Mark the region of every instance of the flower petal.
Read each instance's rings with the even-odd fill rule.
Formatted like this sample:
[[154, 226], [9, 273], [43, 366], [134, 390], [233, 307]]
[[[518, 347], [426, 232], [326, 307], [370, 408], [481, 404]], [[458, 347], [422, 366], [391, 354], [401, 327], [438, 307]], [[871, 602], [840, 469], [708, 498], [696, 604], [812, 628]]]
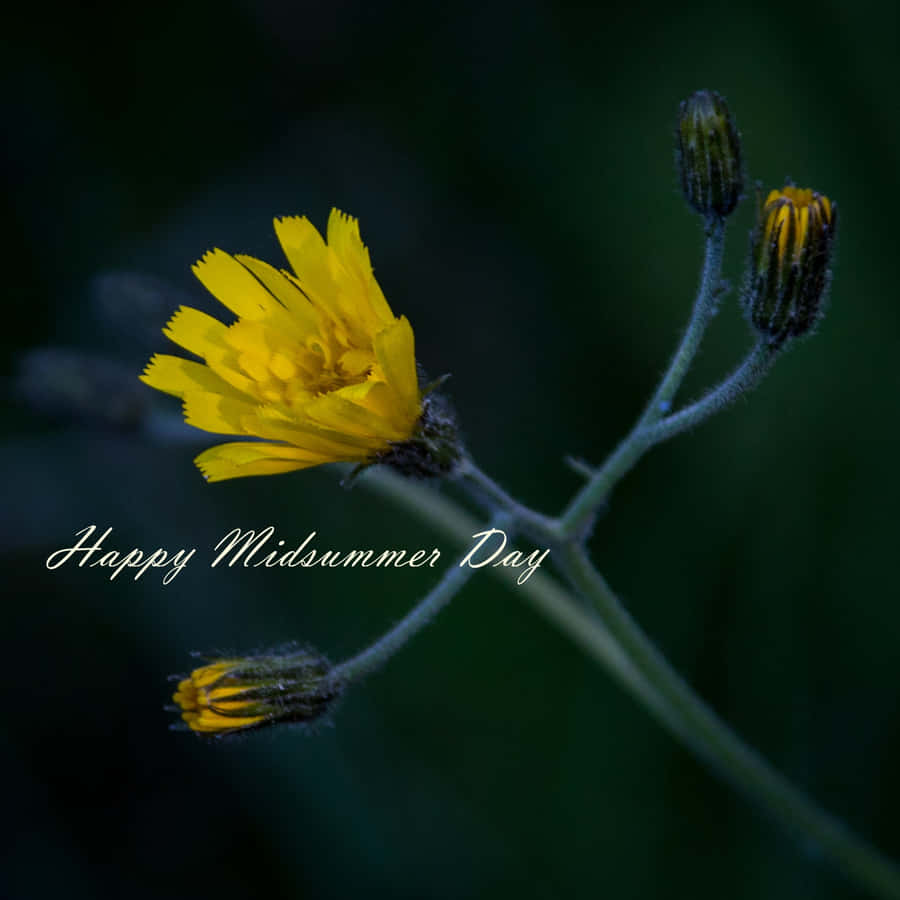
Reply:
[[175, 343], [187, 350], [205, 359], [227, 348], [225, 341], [229, 327], [208, 314], [191, 307], [181, 306], [163, 330], [164, 334]]
[[194, 427], [217, 434], [244, 435], [248, 434], [241, 421], [246, 417], [255, 415], [255, 408], [251, 403], [237, 400], [211, 392], [193, 391], [186, 394], [184, 405], [185, 422]]
[[[318, 397], [304, 408], [304, 412], [316, 423], [343, 433], [354, 435], [377, 437], [386, 442], [403, 440], [409, 437], [408, 433], [394, 422], [386, 419], [341, 395], [346, 389], [342, 389]], [[351, 386], [357, 390], [363, 386]]]
[[303, 333], [318, 333], [318, 321], [314, 308], [303, 292], [281, 272], [274, 267], [265, 262], [246, 255], [236, 255], [236, 259], [248, 269], [285, 307], [296, 319]]
[[361, 287], [357, 283], [347, 284], [348, 277], [333, 249], [327, 246], [319, 233], [305, 217], [290, 217], [275, 221], [276, 231], [285, 253], [296, 273], [296, 283], [314, 307], [322, 312], [330, 322], [330, 327], [338, 338], [358, 344], [370, 341], [375, 329], [374, 315]]
[[183, 398], [187, 392], [201, 390], [219, 394], [233, 399], [246, 401], [251, 398], [234, 388], [208, 367], [193, 361], [165, 354], [155, 354], [151, 359], [140, 380], [161, 391]]
[[278, 305], [275, 299], [246, 268], [230, 255], [219, 249], [206, 253], [193, 267], [194, 274], [216, 298], [239, 317], [252, 320], [258, 319], [271, 312]]
[[414, 422], [421, 413], [421, 405], [415, 361], [414, 336], [409, 322], [404, 315], [393, 325], [375, 335], [374, 346], [377, 359], [384, 373], [386, 381], [395, 389], [404, 404], [406, 413]]
[[332, 460], [362, 461], [384, 447], [383, 438], [366, 435], [354, 435], [328, 429], [310, 420], [287, 420], [275, 417], [269, 408], [263, 407], [254, 411], [252, 415], [242, 420], [241, 424], [246, 433], [269, 440], [284, 442], [328, 457]]
[[363, 383], [345, 388], [340, 391], [342, 397], [363, 407], [390, 424], [395, 430], [408, 436], [418, 418], [418, 414], [411, 418], [406, 412], [403, 402], [393, 387], [384, 381], [368, 381]]
[[285, 445], [256, 442], [235, 442], [215, 446], [203, 452], [195, 458], [195, 463], [200, 469], [207, 481], [211, 482], [254, 475], [277, 474], [318, 465], [332, 460]]
[[338, 273], [336, 279], [339, 285], [349, 295], [365, 301], [368, 309], [364, 312], [374, 314], [375, 319], [369, 326], [375, 330], [379, 327], [394, 322], [395, 318], [374, 276], [368, 249], [363, 243], [360, 234], [358, 220], [336, 209], [332, 209], [327, 226], [327, 242], [344, 271], [344, 278]]
[[330, 317], [336, 321], [340, 318], [340, 309], [334, 301], [335, 287], [328, 262], [329, 252], [319, 232], [306, 217], [286, 217], [275, 221], [275, 230], [284, 252], [296, 274], [300, 288], [314, 305], [327, 312]]

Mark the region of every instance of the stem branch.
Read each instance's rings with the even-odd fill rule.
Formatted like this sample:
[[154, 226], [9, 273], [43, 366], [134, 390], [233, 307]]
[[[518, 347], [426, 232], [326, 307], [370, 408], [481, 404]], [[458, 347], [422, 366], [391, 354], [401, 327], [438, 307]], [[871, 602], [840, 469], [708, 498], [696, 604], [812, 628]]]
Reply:
[[[516, 570], [504, 567], [488, 567], [486, 571], [515, 591], [595, 661], [599, 663], [630, 693], [655, 712], [658, 718], [669, 723], [670, 729], [690, 744], [691, 740], [679, 719], [629, 660], [595, 612], [588, 609], [554, 579], [540, 570], [536, 571], [522, 584], [518, 584]], [[360, 477], [359, 484], [413, 514], [420, 520], [433, 527], [435, 531], [462, 546], [470, 545], [474, 534], [483, 530], [483, 526], [456, 503], [419, 482], [404, 478], [383, 467], [372, 467]]]
[[608, 459], [574, 497], [558, 521], [560, 531], [565, 536], [577, 534], [598, 506], [606, 499], [613, 487], [651, 445], [645, 437], [646, 428], [655, 422], [667, 412], [698, 350], [704, 333], [714, 313], [721, 285], [721, 273], [725, 228], [723, 221], [717, 219], [709, 223], [702, 274], [690, 321], [664, 376], [633, 429]]
[[[470, 566], [457, 563], [446, 570], [441, 579], [409, 613], [373, 644], [351, 658], [335, 666], [332, 670], [333, 677], [345, 682], [357, 680], [370, 674], [384, 664], [443, 609], [463, 587], [475, 571]], [[504, 529], [509, 527], [510, 517], [504, 513], [496, 517], [492, 527]]]
[[478, 467], [470, 457], [466, 456], [458, 471], [459, 483], [478, 504], [489, 511], [503, 510], [508, 513], [516, 524], [517, 529], [540, 541], [545, 541], [552, 545], [558, 544], [562, 536], [558, 527], [557, 521], [534, 511], [520, 503], [508, 494], [505, 490]]
[[732, 403], [742, 394], [756, 387], [769, 371], [778, 355], [778, 351], [761, 340], [750, 352], [743, 362], [728, 378], [698, 401], [659, 421], [645, 430], [645, 439], [652, 445], [662, 442], [700, 423]]

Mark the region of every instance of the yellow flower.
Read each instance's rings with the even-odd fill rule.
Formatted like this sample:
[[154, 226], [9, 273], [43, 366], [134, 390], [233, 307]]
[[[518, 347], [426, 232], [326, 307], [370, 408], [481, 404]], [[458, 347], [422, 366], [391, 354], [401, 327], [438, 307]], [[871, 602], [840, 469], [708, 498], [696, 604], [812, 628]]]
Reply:
[[279, 722], [309, 722], [323, 714], [340, 693], [341, 684], [328, 678], [330, 669], [325, 659], [311, 651], [303, 651], [288, 654], [218, 659], [196, 669], [180, 682], [172, 698], [180, 709], [182, 718], [190, 729], [202, 735], [219, 736], [250, 730]]
[[186, 423], [206, 431], [245, 438], [209, 448], [195, 460], [208, 481], [291, 471], [336, 461], [376, 462], [414, 437], [423, 413], [423, 397], [418, 384], [412, 327], [406, 318], [394, 316], [377, 282], [356, 220], [333, 209], [327, 225], [327, 244], [306, 217], [275, 219], [275, 231], [293, 271], [279, 270], [255, 258], [212, 250], [192, 268], [203, 285], [238, 318], [231, 326], [191, 307], [181, 307], [163, 331], [174, 343], [204, 359], [204, 363], [164, 354], [154, 355], [140, 379], [152, 387], [183, 399]]

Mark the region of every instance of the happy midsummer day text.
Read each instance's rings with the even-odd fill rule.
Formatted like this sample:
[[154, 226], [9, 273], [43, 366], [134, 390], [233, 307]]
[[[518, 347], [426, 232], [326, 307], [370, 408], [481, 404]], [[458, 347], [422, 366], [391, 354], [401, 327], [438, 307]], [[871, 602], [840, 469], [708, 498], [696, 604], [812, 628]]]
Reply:
[[[275, 538], [275, 527], [269, 526], [259, 531], [232, 529], [213, 547], [210, 568], [220, 566], [252, 568], [314, 568], [405, 568], [435, 567], [442, 554], [437, 548], [414, 550], [318, 550], [314, 544], [317, 532], [311, 531], [299, 545], [286, 549], [286, 540]], [[196, 548], [178, 550], [172, 553], [162, 548], [147, 552], [136, 548], [126, 551], [110, 549], [103, 544], [113, 531], [111, 526], [94, 540], [97, 525], [89, 525], [74, 534], [79, 539], [74, 545], [54, 551], [46, 560], [46, 568], [55, 570], [70, 562], [79, 567], [110, 569], [109, 580], [113, 580], [124, 571], [132, 569], [135, 582], [150, 569], [164, 569], [162, 584], [169, 584], [187, 565], [197, 552]], [[528, 553], [507, 549], [507, 534], [501, 529], [492, 528], [472, 535], [472, 545], [458, 563], [461, 568], [505, 567], [520, 571], [516, 580], [519, 585], [525, 583], [544, 561], [549, 551], [536, 549]]]

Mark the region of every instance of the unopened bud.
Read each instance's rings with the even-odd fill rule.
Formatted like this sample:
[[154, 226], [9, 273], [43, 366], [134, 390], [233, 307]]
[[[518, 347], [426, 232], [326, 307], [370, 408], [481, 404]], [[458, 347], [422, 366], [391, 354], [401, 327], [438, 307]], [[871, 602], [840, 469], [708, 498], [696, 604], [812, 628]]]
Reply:
[[180, 681], [173, 697], [187, 726], [198, 734], [215, 737], [252, 730], [282, 722], [310, 722], [323, 715], [340, 694], [341, 685], [329, 677], [331, 668], [325, 659], [312, 650], [291, 653], [212, 659]]
[[754, 233], [744, 303], [752, 325], [774, 345], [809, 332], [821, 317], [824, 297], [830, 280], [829, 264], [836, 226], [837, 208], [827, 197], [809, 189], [800, 189], [789, 185], [780, 190], [772, 190], [762, 209], [758, 225]]
[[743, 187], [741, 147], [739, 135], [723, 98], [715, 92], [703, 90], [695, 93], [681, 104], [680, 115], [676, 137], [680, 175], [683, 190], [688, 203], [702, 216], [723, 218], [731, 213], [739, 201]]

